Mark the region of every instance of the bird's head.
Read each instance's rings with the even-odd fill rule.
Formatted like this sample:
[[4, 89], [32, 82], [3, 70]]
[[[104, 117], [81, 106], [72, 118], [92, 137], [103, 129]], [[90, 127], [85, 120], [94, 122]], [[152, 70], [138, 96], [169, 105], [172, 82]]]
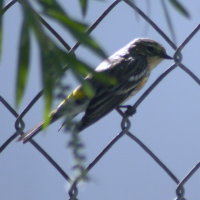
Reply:
[[162, 45], [155, 41], [150, 39], [144, 38], [138, 38], [140, 39], [136, 39], [130, 43], [129, 44], [129, 53], [133, 55], [135, 57], [139, 57], [141, 56], [146, 58], [147, 60], [148, 66], [151, 70], [152, 69], [157, 65], [164, 59], [171, 59], [173, 58], [168, 55], [167, 54], [165, 49]]

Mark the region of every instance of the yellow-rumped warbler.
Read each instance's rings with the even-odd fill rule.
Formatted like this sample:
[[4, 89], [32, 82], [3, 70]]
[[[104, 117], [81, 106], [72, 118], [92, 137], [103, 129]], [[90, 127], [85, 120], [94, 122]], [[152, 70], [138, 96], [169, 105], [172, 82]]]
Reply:
[[[143, 38], [139, 38], [132, 41], [122, 48], [115, 53], [106, 60], [101, 63], [95, 70], [99, 73], [103, 73], [111, 77], [114, 77], [118, 82], [114, 85], [105, 84], [96, 80], [90, 75], [86, 77], [92, 86], [94, 90], [95, 95], [90, 99], [84, 92], [82, 85], [79, 86], [62, 102], [60, 104], [50, 115], [51, 119], [51, 123], [55, 121], [66, 114], [67, 118], [72, 120], [76, 115], [82, 112], [86, 112], [85, 113], [75, 130], [79, 132], [81, 131], [95, 122], [107, 114], [115, 108], [121, 104], [130, 97], [137, 93], [144, 85], [148, 79], [149, 76], [152, 69], [156, 66], [164, 59], [172, 59], [172, 57], [168, 56], [164, 47], [155, 41], [150, 39]], [[40, 132], [43, 126], [44, 121], [30, 131], [22, 135], [20, 139], [24, 142], [26, 142], [35, 135]]]

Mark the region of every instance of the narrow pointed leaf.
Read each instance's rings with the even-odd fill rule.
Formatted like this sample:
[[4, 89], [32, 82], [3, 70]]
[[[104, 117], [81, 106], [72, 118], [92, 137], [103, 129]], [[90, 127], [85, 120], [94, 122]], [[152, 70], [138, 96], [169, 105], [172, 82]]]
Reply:
[[41, 63], [42, 81], [44, 89], [45, 107], [44, 115], [45, 119], [46, 122], [47, 120], [47, 125], [50, 120], [48, 117], [48, 115], [50, 112], [52, 108], [53, 96], [53, 91], [55, 86], [56, 80], [58, 77], [56, 76], [59, 65], [56, 61], [54, 53], [55, 53], [52, 49], [52, 45], [50, 40], [46, 39], [46, 41], [40, 41], [39, 43], [41, 58]]
[[81, 82], [82, 85], [83, 83], [83, 88], [85, 91], [87, 96], [91, 98], [94, 94], [93, 88], [92, 87], [87, 80], [84, 80], [85, 77], [90, 74], [91, 75], [97, 80], [100, 82], [110, 85], [114, 85], [118, 82], [114, 78], [107, 75], [103, 73], [98, 73], [93, 70], [90, 66], [83, 61], [69, 54], [66, 54], [67, 58], [68, 64], [72, 70], [72, 71], [79, 82]]
[[87, 26], [84, 24], [76, 20], [70, 18], [66, 16], [61, 13], [52, 10], [48, 12], [48, 15], [54, 19], [55, 19], [67, 29], [72, 35], [75, 38], [95, 53], [105, 59], [107, 56], [106, 54], [94, 39], [90, 36], [86, 34]]
[[[78, 59], [72, 54], [67, 54], [66, 52], [56, 45], [55, 41], [50, 39], [46, 34], [43, 29], [43, 28], [39, 22], [38, 16], [34, 14], [34, 12], [27, 1], [23, 1], [23, 7], [28, 15], [29, 20], [31, 20], [30, 25], [37, 40], [40, 52], [41, 60], [41, 66], [42, 82], [44, 90], [45, 106], [45, 118], [49, 123], [48, 113], [51, 111], [52, 103], [54, 96], [54, 91], [57, 85], [62, 78], [65, 71], [70, 67], [74, 73], [75, 77], [83, 84], [83, 87], [87, 95], [91, 97], [94, 94], [92, 88], [88, 82], [83, 79], [89, 73], [97, 75], [92, 68], [85, 63]], [[75, 37], [87, 46], [92, 46], [99, 50], [100, 49], [93, 39], [85, 33], [87, 26], [70, 18], [66, 15], [64, 13], [60, 7], [56, 3], [55, 8], [61, 12], [59, 12], [52, 8], [51, 0], [42, 0], [39, 2], [47, 3], [45, 8], [48, 13], [47, 15], [57, 21], [69, 30], [72, 34]], [[110, 83], [114, 81], [103, 74], [99, 74], [95, 77], [101, 81]]]
[[57, 12], [59, 12], [67, 16], [67, 12], [66, 14], [64, 10], [62, 7], [57, 1], [53, 0], [37, 0], [38, 4], [42, 7], [44, 15], [45, 14], [50, 10], [53, 10]]
[[51, 119], [47, 120], [48, 118], [48, 115], [50, 112], [52, 108], [53, 91], [53, 80], [51, 80], [47, 71], [49, 70], [46, 68], [48, 64], [49, 63], [45, 61], [48, 60], [47, 56], [43, 55], [42, 56], [42, 61], [41, 59], [42, 69], [42, 78], [44, 89], [45, 108], [44, 113], [44, 117], [45, 121], [47, 121], [47, 125], [50, 121], [50, 120]]
[[[28, 1], [24, 1], [20, 0], [19, 1], [21, 4], [23, 13], [26, 18], [27, 22], [33, 33], [33, 34], [38, 42], [39, 49], [40, 55], [40, 59], [42, 75], [42, 81], [44, 89], [45, 107], [44, 113], [46, 121], [47, 119], [48, 121], [47, 113], [49, 113], [51, 109], [52, 100], [53, 86], [53, 79], [49, 76], [51, 69], [52, 62], [50, 61], [52, 58], [49, 54], [50, 45], [49, 38], [46, 36], [42, 26], [41, 26], [38, 15], [35, 13]], [[20, 53], [21, 57], [27, 53], [25, 52], [20, 51]], [[27, 30], [23, 30], [22, 33], [24, 32], [24, 34], [25, 34]], [[18, 82], [22, 79], [18, 78]], [[22, 37], [22, 39], [24, 38], [26, 37]], [[25, 25], [24, 28], [25, 29]]]
[[[67, 15], [67, 14], [57, 2], [53, 0], [37, 0], [37, 2], [41, 5], [43, 9], [43, 13], [50, 17], [65, 28], [71, 33], [73, 37], [79, 41], [98, 55], [104, 58], [106, 58], [107, 55], [106, 54], [93, 38], [86, 33], [88, 26], [78, 21], [73, 19]], [[87, 6], [86, 3], [85, 6]]]
[[169, 0], [170, 3], [183, 15], [188, 18], [190, 17], [190, 14], [189, 13], [183, 5], [177, 0]]
[[68, 65], [64, 67], [64, 72], [65, 70], [65, 68], [69, 67], [74, 71], [72, 72], [79, 73], [82, 77], [86, 77], [87, 75], [92, 74], [96, 80], [100, 81], [100, 82], [109, 84], [114, 85], [117, 83], [116, 79], [107, 75], [103, 73], [98, 73], [90, 66], [83, 61], [76, 57], [70, 54], [66, 54], [67, 58]]
[[83, 17], [84, 16], [85, 16], [87, 11], [88, 5], [88, 0], [79, 0], [79, 1], [81, 8]]
[[17, 73], [16, 88], [16, 101], [17, 107], [21, 101], [22, 97], [23, 97], [24, 91], [26, 87], [27, 81], [28, 72], [29, 68], [30, 52], [30, 35], [29, 30], [25, 19], [22, 24], [21, 32], [20, 37], [19, 43], [19, 47], [18, 52], [19, 50], [18, 59]]

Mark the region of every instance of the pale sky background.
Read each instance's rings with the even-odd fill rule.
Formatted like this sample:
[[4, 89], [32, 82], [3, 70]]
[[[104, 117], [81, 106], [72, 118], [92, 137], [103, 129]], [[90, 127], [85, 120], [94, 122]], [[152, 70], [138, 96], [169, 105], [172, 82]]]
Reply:
[[[136, 114], [130, 119], [132, 125], [130, 131], [142, 140], [172, 171], [180, 180], [187, 174], [192, 167], [200, 161], [200, 125], [200, 87], [186, 74], [178, 68], [164, 79], [139, 107]], [[125, 135], [100, 161], [89, 173], [90, 181], [79, 185], [78, 199], [87, 200], [108, 200], [112, 199], [139, 200], [149, 200], [158, 199], [167, 200], [174, 199], [176, 186], [174, 182], [141, 148]], [[45, 199], [52, 200], [58, 199], [60, 200], [69, 199], [67, 190], [70, 186], [48, 161], [30, 144], [24, 144], [13, 141], [0, 156], [0, 199], [5, 200], [17, 199], [24, 200], [41, 200]], [[173, 50], [158, 33], [141, 18], [135, 14], [131, 8], [122, 2], [118, 5], [112, 11], [92, 33], [93, 37], [103, 46], [106, 52], [110, 55], [136, 37], [148, 37], [156, 40], [165, 46], [169, 55], [173, 55]], [[16, 72], [16, 65], [19, 31], [21, 20], [20, 7], [17, 3], [4, 15], [4, 33], [3, 54], [0, 64], [0, 94], [8, 103], [14, 107], [15, 103], [14, 97]], [[87, 163], [91, 162], [101, 151], [120, 131], [121, 116], [114, 111], [80, 134], [85, 146], [84, 152], [87, 157]], [[58, 163], [69, 174], [73, 177], [71, 151], [66, 147], [70, 137], [65, 133], [57, 133], [61, 121], [50, 126], [47, 131], [34, 138]], [[167, 4], [172, 18], [177, 38], [178, 45], [188, 36], [199, 23], [200, 15], [200, 4], [198, 0], [191, 1], [183, 0], [182, 2], [191, 14], [191, 19], [187, 19], [178, 13], [171, 5]], [[31, 67], [27, 89], [22, 103], [19, 112], [23, 110], [41, 88], [39, 64], [37, 47], [33, 40], [32, 47]], [[199, 53], [200, 31], [195, 36], [183, 50], [183, 63], [193, 71], [200, 78]], [[15, 119], [0, 103], [0, 145], [15, 131], [14, 127]], [[170, 33], [161, 6], [161, 0], [150, 1], [151, 8], [149, 16], [170, 37]], [[88, 14], [84, 20], [91, 25], [113, 1], [95, 1], [89, 1]], [[198, 172], [185, 184], [185, 198], [192, 200], [200, 199], [199, 187], [200, 183], [200, 173]], [[43, 103], [42, 98], [24, 118], [27, 130], [36, 125], [42, 119]], [[146, 86], [138, 95], [127, 102], [133, 104], [151, 83], [162, 73], [172, 65], [173, 61], [163, 61], [153, 72]], [[81, 19], [80, 9], [77, 0], [60, 0], [63, 6], [71, 16]], [[81, 46], [76, 52], [79, 57], [84, 59], [95, 68], [102, 60]], [[70, 35], [52, 21], [48, 21], [70, 45], [75, 44]], [[146, 13], [147, 7], [146, 1], [136, 1], [138, 6]], [[68, 76], [69, 80], [71, 83], [72, 78]], [[73, 80], [72, 87], [76, 85]]]

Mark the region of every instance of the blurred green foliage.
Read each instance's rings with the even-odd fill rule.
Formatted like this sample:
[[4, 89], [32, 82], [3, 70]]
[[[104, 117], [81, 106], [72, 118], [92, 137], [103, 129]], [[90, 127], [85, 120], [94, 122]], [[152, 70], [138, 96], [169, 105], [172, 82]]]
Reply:
[[[0, 0], [0, 52], [1, 54], [2, 42], [2, 19], [7, 10], [16, 3], [20, 3], [23, 16], [19, 43], [17, 69], [16, 84], [16, 105], [19, 105], [23, 97], [26, 87], [30, 68], [31, 48], [31, 37], [34, 36], [38, 44], [39, 51], [40, 55], [41, 75], [42, 84], [44, 89], [45, 109], [45, 117], [50, 112], [52, 103], [54, 97], [53, 92], [62, 78], [66, 71], [70, 68], [76, 77], [83, 85], [83, 87], [88, 96], [93, 97], [93, 88], [83, 79], [88, 73], [92, 73], [98, 80], [105, 82], [109, 84], [114, 84], [116, 81], [102, 74], [95, 73], [95, 71], [86, 63], [76, 57], [73, 51], [69, 53], [69, 45], [59, 40], [64, 48], [61, 48], [57, 41], [48, 36], [46, 28], [56, 37], [53, 32], [56, 32], [34, 9], [31, 1], [25, 0], [14, 0], [12, 1], [4, 7], [4, 1]], [[100, 46], [91, 36], [87, 34], [88, 25], [80, 21], [78, 21], [69, 16], [63, 7], [55, 0], [36, 0], [34, 2], [40, 10], [45, 18], [47, 17], [59, 24], [78, 42], [91, 50], [92, 52], [105, 59], [106, 55]], [[174, 8], [186, 17], [189, 17], [189, 13], [183, 5], [177, 0], [168, 0]], [[87, 14], [89, 1], [87, 0], [78, 0], [83, 17]]]

